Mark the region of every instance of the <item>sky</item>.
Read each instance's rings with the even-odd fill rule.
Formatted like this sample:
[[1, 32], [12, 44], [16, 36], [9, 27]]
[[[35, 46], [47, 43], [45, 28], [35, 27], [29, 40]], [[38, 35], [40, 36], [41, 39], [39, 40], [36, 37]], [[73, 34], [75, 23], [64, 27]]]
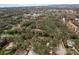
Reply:
[[[43, 5], [56, 4], [79, 4], [79, 0], [0, 0], [0, 6], [3, 6], [1, 7], [6, 6], [12, 6], [14, 5], [8, 5], [11, 4], [16, 4], [14, 6], [27, 6], [25, 5], [29, 6], [34, 5], [35, 6], [39, 5]], [[5, 4], [5, 5], [4, 6], [4, 4]]]
[[0, 0], [0, 4], [76, 4], [77, 3], [78, 5], [79, 1], [79, 0]]

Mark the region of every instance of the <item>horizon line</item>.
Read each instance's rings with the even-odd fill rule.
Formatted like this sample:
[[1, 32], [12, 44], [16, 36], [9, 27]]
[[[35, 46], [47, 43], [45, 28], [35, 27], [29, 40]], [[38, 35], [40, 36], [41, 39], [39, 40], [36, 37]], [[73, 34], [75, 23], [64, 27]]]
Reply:
[[6, 7], [23, 7], [36, 6], [44, 6], [57, 5], [79, 5], [79, 4], [0, 4], [0, 8], [3, 7], [1, 8]]

